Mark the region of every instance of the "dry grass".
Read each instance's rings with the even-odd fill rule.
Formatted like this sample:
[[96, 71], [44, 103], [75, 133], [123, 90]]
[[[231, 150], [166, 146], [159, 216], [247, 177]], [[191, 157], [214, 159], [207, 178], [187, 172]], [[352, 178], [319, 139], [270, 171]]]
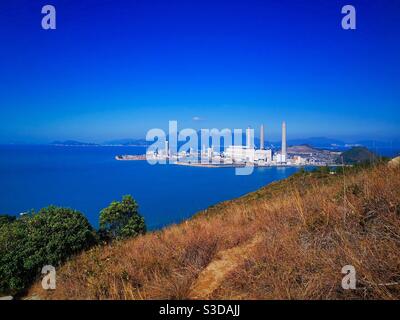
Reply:
[[[243, 247], [247, 249], [231, 261], [236, 266], [228, 268], [216, 289], [208, 292], [206, 298], [229, 299], [400, 299], [400, 169], [381, 166], [341, 176], [308, 174], [298, 175], [263, 188], [244, 197], [212, 207], [188, 221], [138, 238], [103, 247], [97, 247], [76, 257], [61, 267], [57, 273], [57, 289], [52, 292], [44, 292], [38, 283], [32, 287], [29, 294], [48, 299], [183, 299], [199, 296], [192, 292], [198, 278], [207, 279], [207, 266], [221, 258], [223, 252], [240, 252], [228, 249]], [[342, 290], [341, 285], [341, 268], [347, 264], [354, 265], [357, 273], [357, 290]], [[248, 247], [256, 235], [261, 240]]]

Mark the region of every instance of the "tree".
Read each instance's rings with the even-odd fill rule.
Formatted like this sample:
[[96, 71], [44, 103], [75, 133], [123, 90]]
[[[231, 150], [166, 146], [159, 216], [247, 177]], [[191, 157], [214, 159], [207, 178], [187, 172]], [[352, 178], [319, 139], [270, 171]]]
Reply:
[[57, 266], [72, 255], [90, 247], [97, 243], [97, 235], [83, 214], [71, 209], [51, 206], [41, 210], [37, 213], [31, 213], [23, 216], [12, 222], [4, 224], [0, 226], [0, 293], [14, 294], [20, 292], [30, 284], [40, 272], [43, 266], [48, 265]]
[[33, 277], [24, 266], [24, 261], [27, 256], [26, 251], [28, 239], [28, 234], [27, 217], [24, 216], [10, 223], [6, 223], [0, 226], [0, 294], [14, 294], [24, 289], [26, 285]]
[[39, 248], [31, 257], [32, 262], [39, 261], [44, 257], [46, 257], [48, 264], [57, 264], [72, 255], [95, 244], [97, 241], [95, 230], [92, 228], [87, 219], [82, 213], [68, 208], [62, 208], [51, 206], [40, 210], [38, 214], [34, 214], [31, 221], [30, 240], [32, 247]]
[[100, 212], [100, 226], [99, 233], [104, 240], [120, 239], [137, 236], [146, 232], [146, 227], [144, 219], [138, 212], [138, 206], [135, 200], [129, 195], [123, 197], [122, 202], [114, 201], [109, 206]]
[[15, 221], [16, 217], [15, 216], [7, 215], [0, 215], [0, 227], [4, 224], [10, 223], [14, 221]]

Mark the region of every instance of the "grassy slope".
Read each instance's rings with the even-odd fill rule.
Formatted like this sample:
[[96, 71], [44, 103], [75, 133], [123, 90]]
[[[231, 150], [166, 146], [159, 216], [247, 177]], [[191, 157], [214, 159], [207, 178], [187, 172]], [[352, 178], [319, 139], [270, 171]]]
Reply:
[[[274, 183], [246, 196], [211, 207], [188, 221], [144, 236], [105, 247], [97, 247], [76, 257], [57, 270], [57, 289], [53, 292], [44, 292], [38, 283], [31, 288], [30, 294], [49, 299], [175, 299], [193, 298], [286, 299], [290, 298], [301, 299], [374, 298], [387, 299], [400, 298], [400, 253], [400, 170], [381, 165], [375, 168], [348, 172], [345, 176], [324, 174], [298, 174], [283, 181]], [[341, 288], [341, 267], [349, 264], [356, 268], [358, 290], [346, 291]]]

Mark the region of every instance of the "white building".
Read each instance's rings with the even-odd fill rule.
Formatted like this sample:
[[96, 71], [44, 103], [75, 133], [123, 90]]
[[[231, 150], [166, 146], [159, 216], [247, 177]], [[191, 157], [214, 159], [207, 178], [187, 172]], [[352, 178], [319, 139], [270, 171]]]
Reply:
[[180, 151], [178, 154], [178, 159], [181, 160], [185, 159], [188, 155], [186, 151]]
[[261, 149], [255, 151], [255, 161], [260, 161], [267, 162], [267, 163], [272, 161], [272, 150], [270, 149], [267, 150]]
[[155, 151], [147, 151], [146, 154], [146, 159], [153, 159], [157, 158], [157, 155]]
[[213, 149], [214, 148], [211, 147], [207, 148], [207, 158], [210, 159], [212, 158], [213, 153]]
[[243, 146], [233, 145], [228, 147], [224, 153], [225, 158], [231, 159], [236, 162], [254, 162], [255, 158], [255, 152], [256, 152], [254, 148], [249, 148], [246, 146]]
[[301, 157], [302, 156], [294, 156], [293, 159], [293, 163], [296, 165], [305, 165], [306, 163], [306, 159]]
[[274, 159], [273, 160], [278, 164], [286, 163], [286, 156], [281, 154], [282, 153], [278, 153], [274, 155]]

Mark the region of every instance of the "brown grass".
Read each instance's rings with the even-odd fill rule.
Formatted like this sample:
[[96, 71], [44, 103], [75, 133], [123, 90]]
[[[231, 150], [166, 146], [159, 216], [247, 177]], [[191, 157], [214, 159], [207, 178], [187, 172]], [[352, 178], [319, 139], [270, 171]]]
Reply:
[[[57, 290], [46, 293], [37, 282], [31, 289], [28, 295], [36, 295], [45, 299], [184, 299], [191, 298], [238, 299], [399, 299], [400, 293], [400, 169], [380, 165], [376, 167], [342, 176], [334, 176], [327, 174], [303, 174], [272, 184], [246, 196], [211, 207], [187, 222], [133, 239], [108, 246], [99, 246], [74, 258], [57, 270]], [[341, 267], [351, 264], [357, 269], [357, 290], [343, 290], [341, 286]], [[207, 277], [213, 280], [207, 293]], [[216, 277], [213, 273], [217, 269], [220, 274]], [[202, 291], [196, 291], [199, 286]]]

